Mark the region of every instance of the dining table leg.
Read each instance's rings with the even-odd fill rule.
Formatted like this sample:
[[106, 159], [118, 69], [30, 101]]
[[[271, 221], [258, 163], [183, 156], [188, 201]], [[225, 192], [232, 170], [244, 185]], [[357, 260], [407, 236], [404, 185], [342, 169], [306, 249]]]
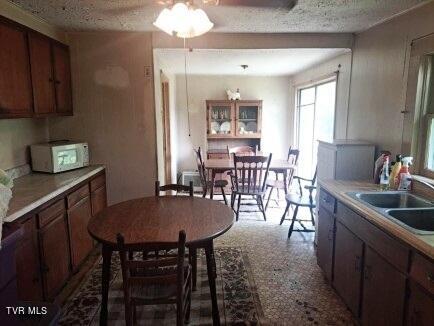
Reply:
[[102, 278], [101, 282], [102, 286], [102, 294], [101, 292], [102, 297], [100, 315], [100, 325], [107, 325], [108, 311], [108, 299], [110, 279], [110, 270], [112, 254], [113, 250], [103, 245], [102, 250], [103, 263], [102, 270]]
[[210, 195], [210, 199], [213, 199], [214, 189], [214, 185], [215, 181], [216, 173], [214, 169], [212, 169], [211, 172], [211, 184]]
[[214, 254], [213, 241], [211, 240], [206, 246], [205, 248], [207, 268], [208, 278], [210, 289], [212, 305], [212, 311], [213, 325], [220, 325], [220, 319], [218, 307], [216, 287], [216, 281], [217, 275], [215, 258]]

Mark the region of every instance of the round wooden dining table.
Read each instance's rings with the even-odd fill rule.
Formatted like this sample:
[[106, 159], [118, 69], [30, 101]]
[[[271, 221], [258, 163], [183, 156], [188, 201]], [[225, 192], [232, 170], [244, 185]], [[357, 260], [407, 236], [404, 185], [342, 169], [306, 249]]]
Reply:
[[102, 244], [103, 267], [102, 272], [102, 299], [100, 315], [100, 325], [107, 325], [108, 299], [111, 259], [113, 251], [117, 251], [117, 242], [116, 237], [119, 232], [124, 236], [126, 244], [145, 243], [154, 244], [172, 242], [177, 242], [179, 230], [185, 230], [187, 238], [187, 246], [194, 249], [205, 248], [207, 270], [212, 302], [212, 316], [214, 325], [220, 324], [216, 290], [216, 267], [214, 253], [213, 239], [223, 234], [231, 228], [234, 222], [234, 212], [227, 206], [213, 200], [197, 197], [168, 196], [160, 197], [144, 197], [119, 203], [108, 207], [96, 216], [91, 218], [88, 225], [88, 231], [95, 240]]

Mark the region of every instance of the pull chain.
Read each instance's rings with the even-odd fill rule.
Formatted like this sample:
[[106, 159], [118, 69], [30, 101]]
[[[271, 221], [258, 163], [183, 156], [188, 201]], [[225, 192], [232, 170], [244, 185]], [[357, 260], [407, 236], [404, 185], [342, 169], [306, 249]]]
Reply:
[[186, 42], [186, 38], [183, 38], [184, 48], [184, 67], [185, 79], [185, 83], [186, 103], [187, 108], [188, 128], [188, 134], [190, 138], [191, 136], [191, 131], [190, 118], [189, 99], [188, 85], [187, 70], [187, 55]]

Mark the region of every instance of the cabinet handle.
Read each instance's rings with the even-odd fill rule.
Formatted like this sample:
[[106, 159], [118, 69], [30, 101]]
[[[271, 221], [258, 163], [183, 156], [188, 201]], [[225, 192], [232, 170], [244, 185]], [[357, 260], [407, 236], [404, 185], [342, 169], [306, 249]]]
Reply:
[[371, 276], [371, 266], [367, 265], [366, 264], [364, 271], [364, 279], [366, 280], [370, 280]]
[[32, 280], [33, 283], [39, 283], [39, 278], [38, 277], [34, 277]]
[[56, 84], [60, 84], [61, 82], [59, 80], [55, 80], [55, 82]]
[[44, 273], [48, 273], [50, 270], [48, 266], [44, 265], [42, 268], [42, 270]]
[[360, 256], [356, 256], [355, 259], [355, 271], [360, 271], [361, 269], [361, 258]]
[[427, 272], [427, 280], [432, 283], [434, 283], [434, 274], [431, 272]]
[[53, 78], [49, 77], [48, 81], [51, 83], [53, 82]]

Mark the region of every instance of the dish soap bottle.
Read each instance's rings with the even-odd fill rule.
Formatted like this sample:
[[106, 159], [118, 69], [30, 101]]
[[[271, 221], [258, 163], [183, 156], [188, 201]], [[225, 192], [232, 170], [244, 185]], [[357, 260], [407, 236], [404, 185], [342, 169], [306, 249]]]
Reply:
[[384, 191], [388, 190], [389, 188], [389, 159], [388, 155], [385, 159], [380, 177], [380, 189]]
[[397, 189], [398, 185], [398, 175], [401, 169], [402, 165], [401, 160], [403, 155], [399, 154], [397, 155], [396, 156], [396, 161], [392, 168], [392, 172], [390, 173], [389, 188], [392, 189]]
[[399, 185], [398, 190], [410, 190], [411, 188], [411, 181], [412, 183], [411, 175], [409, 171], [409, 165], [412, 164], [413, 158], [414, 157], [406, 157], [402, 158], [402, 166], [399, 172], [398, 178], [399, 180]]

